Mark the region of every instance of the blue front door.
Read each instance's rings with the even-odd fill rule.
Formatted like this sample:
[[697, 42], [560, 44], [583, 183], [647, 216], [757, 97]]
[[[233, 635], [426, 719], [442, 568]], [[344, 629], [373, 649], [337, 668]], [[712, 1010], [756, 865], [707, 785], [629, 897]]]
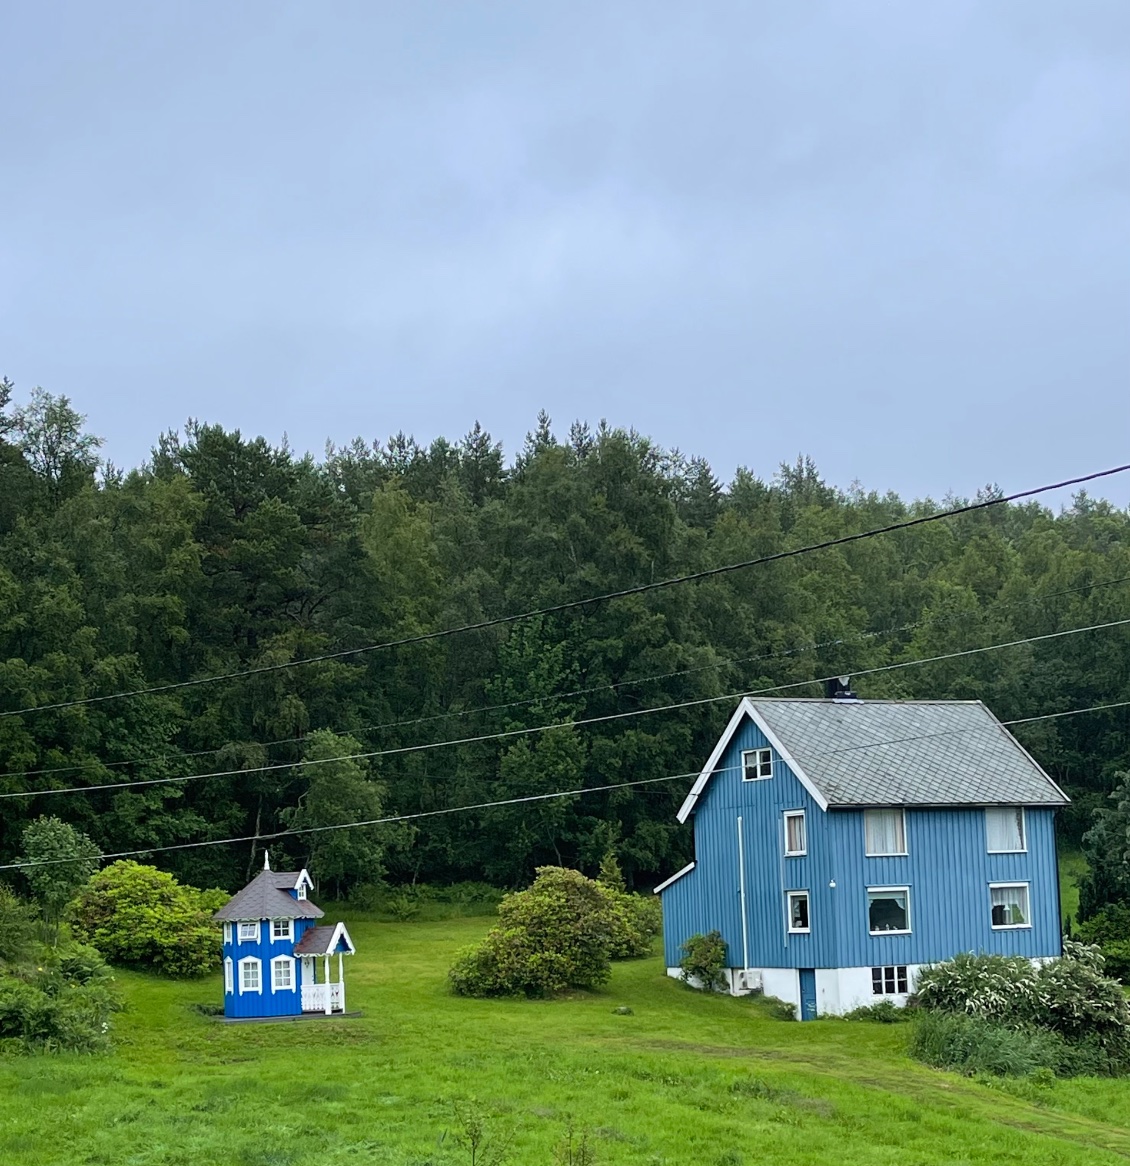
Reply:
[[815, 969], [799, 969], [800, 995], [800, 1020], [810, 1020], [817, 1017], [817, 1001], [815, 973]]

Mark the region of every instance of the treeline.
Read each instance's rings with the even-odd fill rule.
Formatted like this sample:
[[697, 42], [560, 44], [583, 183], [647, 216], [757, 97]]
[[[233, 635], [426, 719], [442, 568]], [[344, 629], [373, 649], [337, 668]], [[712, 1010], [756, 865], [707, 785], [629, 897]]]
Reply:
[[[421, 446], [407, 436], [329, 448], [321, 461], [205, 423], [161, 436], [147, 464], [128, 472], [99, 462], [98, 445], [68, 401], [37, 391], [19, 408], [8, 381], [0, 385], [0, 793], [45, 792], [0, 802], [0, 857], [15, 858], [25, 823], [44, 814], [68, 820], [109, 853], [423, 811], [696, 771], [734, 706], [730, 699], [600, 723], [365, 759], [334, 758], [641, 710], [883, 666], [1125, 617], [1130, 588], [1127, 512], [1081, 494], [1058, 515], [1041, 504], [1009, 505], [663, 590], [503, 626], [124, 699], [72, 704], [89, 698], [287, 663], [555, 604], [866, 530], [954, 504], [828, 486], [805, 458], [766, 478], [744, 468], [723, 484], [704, 460], [661, 449], [637, 433], [576, 423], [561, 437], [543, 414], [513, 459], [478, 426], [462, 440]], [[689, 782], [674, 782], [422, 819], [414, 824], [300, 836], [271, 844], [273, 865], [311, 862], [334, 891], [384, 875], [395, 881], [525, 883], [541, 863], [593, 870], [612, 847], [634, 886], [675, 870], [686, 860], [690, 834], [673, 817]], [[1004, 720], [1130, 699], [1130, 633], [1115, 628], [858, 678], [861, 696], [981, 698]], [[1018, 736], [1076, 799], [1063, 827], [1078, 839], [1130, 757], [1130, 713], [1117, 710], [1018, 726]], [[261, 860], [261, 849], [243, 843], [159, 853], [152, 859], [193, 885], [236, 887]], [[145, 781], [215, 772], [204, 780], [65, 794], [50, 789]]]

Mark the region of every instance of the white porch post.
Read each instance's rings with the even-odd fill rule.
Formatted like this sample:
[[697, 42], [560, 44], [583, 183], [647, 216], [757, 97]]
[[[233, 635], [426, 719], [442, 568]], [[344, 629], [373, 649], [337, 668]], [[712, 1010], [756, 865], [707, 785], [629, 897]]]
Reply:
[[345, 1004], [344, 976], [343, 971], [343, 953], [339, 951], [338, 956], [338, 969], [340, 989], [340, 1006], [343, 1013], [346, 1011]]
[[330, 989], [330, 957], [328, 952], [324, 957], [324, 989], [325, 997], [324, 1011], [326, 1015], [330, 1015], [332, 1010], [332, 1005]]

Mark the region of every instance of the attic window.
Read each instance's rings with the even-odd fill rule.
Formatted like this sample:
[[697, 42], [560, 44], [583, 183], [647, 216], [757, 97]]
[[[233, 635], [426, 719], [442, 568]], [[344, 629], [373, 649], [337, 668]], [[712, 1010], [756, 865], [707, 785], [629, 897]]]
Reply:
[[296, 897], [300, 900], [305, 900], [307, 897], [307, 890], [305, 882], [300, 882], [296, 891]]
[[742, 773], [744, 781], [751, 781], [767, 779], [772, 777], [772, 751], [768, 748], [759, 748], [742, 752]]
[[989, 853], [1022, 852], [1026, 850], [1025, 816], [1023, 807], [990, 807], [985, 810], [987, 849]]

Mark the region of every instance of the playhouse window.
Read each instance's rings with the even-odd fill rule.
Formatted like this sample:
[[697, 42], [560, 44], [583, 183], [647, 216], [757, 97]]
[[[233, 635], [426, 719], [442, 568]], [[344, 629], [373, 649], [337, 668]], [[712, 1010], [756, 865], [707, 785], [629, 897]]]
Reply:
[[261, 975], [260, 960], [251, 958], [240, 961], [240, 993], [256, 993], [261, 992]]
[[810, 929], [809, 902], [809, 895], [807, 891], [794, 891], [787, 894], [788, 917], [789, 923], [788, 929], [790, 933], [808, 933]]
[[987, 849], [989, 853], [1022, 852], [1026, 850], [1025, 816], [1023, 807], [992, 807], [985, 810]]
[[1030, 927], [1029, 898], [1028, 884], [990, 884], [991, 916], [991, 925], [995, 929]]
[[905, 818], [904, 810], [899, 809], [880, 809], [864, 811], [865, 839], [865, 852], [867, 856], [887, 856], [907, 854]]
[[274, 919], [271, 925], [272, 928], [271, 935], [273, 941], [293, 939], [293, 925], [291, 919]]
[[908, 983], [907, 966], [903, 965], [883, 966], [871, 968], [873, 995], [885, 995], [906, 994], [908, 990]]
[[292, 991], [294, 987], [294, 980], [293, 961], [285, 956], [272, 961], [272, 991]]
[[260, 928], [258, 920], [253, 922], [239, 922], [238, 936], [239, 942], [259, 942]]
[[807, 854], [805, 811], [787, 811], [784, 816], [785, 830], [785, 855], [790, 856], [798, 856]]
[[224, 959], [224, 986], [226, 995], [234, 992], [234, 986], [233, 963], [230, 957]]
[[750, 781], [772, 778], [772, 751], [768, 748], [753, 749], [742, 752], [742, 768], [743, 780]]
[[307, 889], [305, 883], [300, 883], [297, 889], [296, 894], [297, 899], [304, 900], [307, 898]]
[[910, 931], [909, 902], [909, 888], [868, 888], [868, 903], [869, 929], [871, 934], [906, 933]]
[[223, 925], [223, 942], [229, 945], [232, 941], [232, 926], [230, 922], [225, 922]]

